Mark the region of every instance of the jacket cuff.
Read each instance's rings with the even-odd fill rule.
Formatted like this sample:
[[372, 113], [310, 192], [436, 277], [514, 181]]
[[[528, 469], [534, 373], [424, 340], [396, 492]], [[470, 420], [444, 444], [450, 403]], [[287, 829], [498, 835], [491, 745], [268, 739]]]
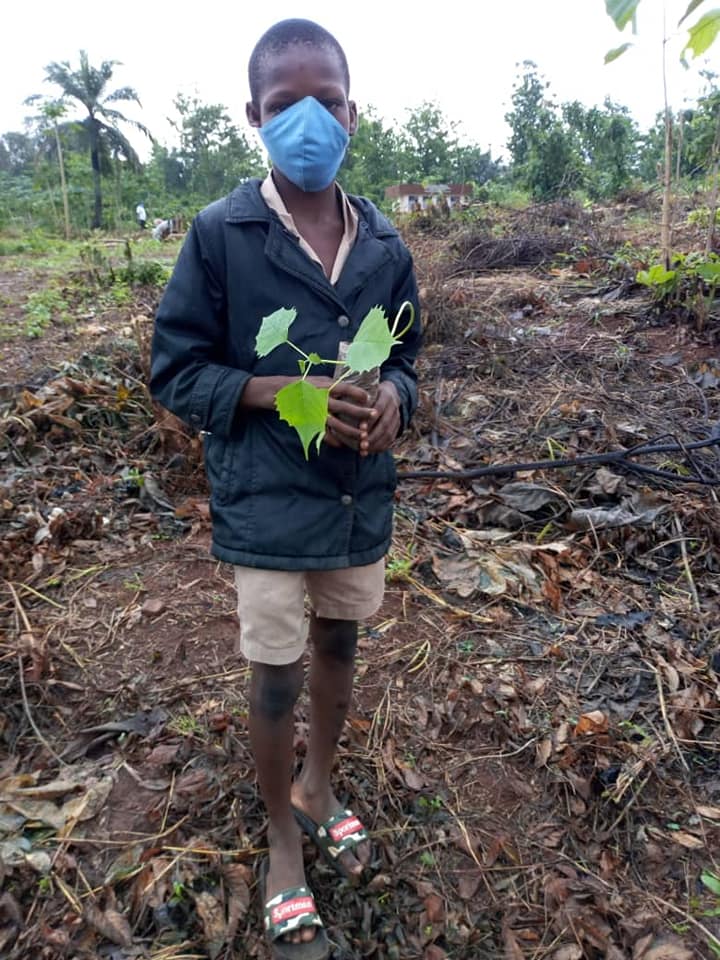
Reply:
[[195, 429], [226, 436], [230, 435], [235, 417], [237, 405], [247, 382], [251, 376], [249, 372], [214, 364], [208, 364], [196, 380], [190, 400], [189, 409], [189, 422]]
[[408, 380], [403, 374], [396, 371], [389, 371], [381, 373], [380, 381], [389, 381], [393, 383], [397, 389], [400, 402], [400, 415], [401, 423], [400, 430], [398, 435], [404, 433], [410, 422], [416, 406], [415, 399], [416, 393], [414, 384], [411, 385]]

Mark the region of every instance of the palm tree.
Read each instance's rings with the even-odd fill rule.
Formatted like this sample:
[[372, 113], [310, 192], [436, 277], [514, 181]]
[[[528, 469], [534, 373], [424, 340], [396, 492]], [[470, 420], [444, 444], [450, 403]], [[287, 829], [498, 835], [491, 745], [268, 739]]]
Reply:
[[81, 123], [87, 136], [93, 176], [94, 192], [94, 203], [93, 228], [100, 228], [102, 220], [102, 199], [101, 176], [103, 160], [107, 166], [108, 157], [112, 154], [123, 156], [133, 167], [139, 167], [139, 157], [117, 125], [125, 122], [141, 131], [151, 139], [151, 134], [143, 124], [130, 119], [108, 105], [119, 101], [134, 102], [141, 106], [137, 92], [131, 87], [122, 87], [106, 95], [107, 86], [119, 61], [103, 61], [98, 68], [91, 66], [86, 51], [80, 51], [80, 69], [75, 71], [67, 61], [51, 63], [45, 67], [46, 80], [60, 87], [64, 97], [76, 100], [87, 110], [87, 115]]

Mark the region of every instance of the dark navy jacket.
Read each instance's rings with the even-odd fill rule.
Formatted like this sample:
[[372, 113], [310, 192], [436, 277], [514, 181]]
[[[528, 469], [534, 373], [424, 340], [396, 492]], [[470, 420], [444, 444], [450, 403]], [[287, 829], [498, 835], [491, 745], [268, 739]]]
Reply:
[[[255, 339], [263, 317], [282, 307], [296, 307], [297, 315], [288, 336], [306, 352], [335, 359], [340, 341], [351, 340], [369, 309], [379, 303], [392, 319], [404, 300], [415, 303], [415, 324], [381, 369], [381, 379], [393, 381], [400, 395], [402, 426], [407, 426], [417, 401], [414, 361], [421, 340], [416, 284], [410, 255], [397, 232], [367, 199], [350, 197], [359, 215], [358, 237], [334, 287], [262, 200], [259, 180], [252, 179], [196, 216], [157, 312], [152, 350], [151, 393], [160, 403], [195, 428], [205, 432], [205, 460], [210, 485], [214, 556], [231, 563], [275, 569], [330, 569], [371, 563], [383, 556], [390, 543], [395, 472], [391, 452], [361, 457], [349, 448], [335, 449], [323, 444], [306, 462], [298, 435], [272, 411], [242, 411], [237, 406], [246, 382], [252, 376], [299, 374], [296, 352], [282, 345], [260, 360], [255, 354]], [[313, 374], [332, 376], [332, 368], [315, 367]]]

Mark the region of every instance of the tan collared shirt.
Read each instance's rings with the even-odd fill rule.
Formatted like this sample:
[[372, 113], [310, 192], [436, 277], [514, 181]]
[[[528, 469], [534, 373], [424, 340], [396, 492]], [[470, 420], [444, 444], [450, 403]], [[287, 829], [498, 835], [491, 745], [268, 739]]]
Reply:
[[[329, 279], [333, 285], [337, 283], [345, 263], [356, 240], [358, 228], [358, 214], [341, 188], [337, 186], [340, 195], [344, 229]], [[269, 208], [277, 214], [283, 226], [294, 236], [298, 239], [301, 249], [314, 261], [324, 268], [318, 255], [299, 232], [291, 215], [285, 205], [270, 173], [261, 185], [261, 194]]]

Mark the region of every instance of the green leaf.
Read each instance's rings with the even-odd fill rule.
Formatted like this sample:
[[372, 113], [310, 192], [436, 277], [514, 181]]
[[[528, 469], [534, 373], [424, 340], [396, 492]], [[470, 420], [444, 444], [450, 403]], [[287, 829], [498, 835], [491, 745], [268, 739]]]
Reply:
[[705, 53], [715, 40], [720, 30], [720, 7], [706, 12], [693, 26], [689, 27], [689, 37], [682, 55], [684, 55], [686, 50], [691, 50], [695, 59]]
[[635, 21], [638, 7], [640, 0], [606, 0], [606, 10], [608, 14], [613, 20], [618, 30], [622, 31], [631, 20], [633, 23], [633, 32], [635, 32]]
[[634, 45], [630, 42], [626, 42], [618, 47], [614, 48], [606, 53], [604, 60], [604, 64], [608, 64], [616, 60], [630, 48]]
[[287, 342], [289, 327], [296, 318], [297, 312], [295, 308], [280, 308], [268, 316], [263, 318], [256, 340], [256, 352], [259, 357], [264, 357], [278, 346]]
[[719, 898], [720, 896], [720, 877], [708, 871], [703, 871], [700, 878], [703, 885]]
[[699, 6], [705, 1], [703, 0], [691, 0], [689, 5], [683, 16], [678, 22], [679, 27], [689, 15], [690, 16], [694, 11]]
[[672, 282], [677, 276], [677, 271], [673, 270], [666, 270], [663, 264], [654, 264], [648, 271], [642, 270], [637, 273], [636, 278], [636, 282], [648, 286], [660, 286], [664, 284]]
[[329, 389], [316, 387], [306, 380], [299, 380], [284, 387], [276, 394], [275, 405], [280, 417], [298, 432], [303, 448], [305, 458], [309, 460], [309, 446], [315, 438], [318, 450], [324, 433], [328, 414], [328, 401]]
[[700, 278], [709, 283], [717, 283], [720, 279], [720, 262], [707, 262], [698, 265], [695, 269]]
[[322, 359], [316, 352], [311, 352], [308, 356], [308, 362], [311, 364], [319, 364], [324, 363]]
[[368, 313], [362, 322], [347, 352], [346, 362], [350, 370], [356, 373], [367, 372], [380, 365], [389, 357], [393, 344], [401, 342], [392, 336], [384, 310], [378, 306], [374, 306]]

